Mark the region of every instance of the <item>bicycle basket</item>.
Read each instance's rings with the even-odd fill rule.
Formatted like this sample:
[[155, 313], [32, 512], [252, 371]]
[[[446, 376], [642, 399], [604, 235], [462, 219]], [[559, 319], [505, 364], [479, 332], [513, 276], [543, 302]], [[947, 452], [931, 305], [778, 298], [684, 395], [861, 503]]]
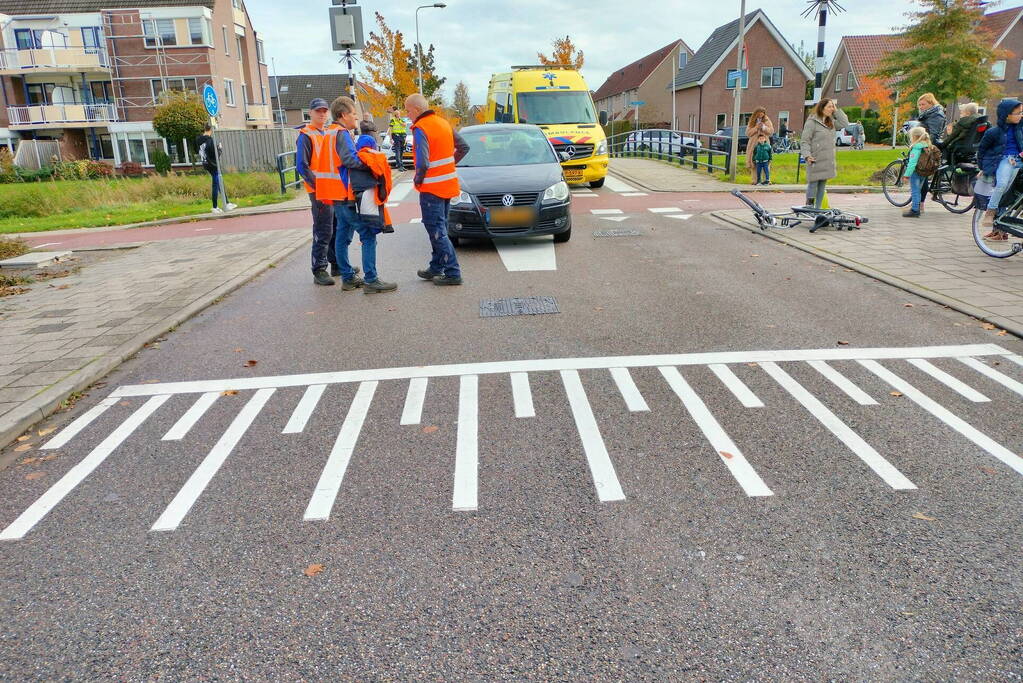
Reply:
[[968, 163], [959, 163], [951, 175], [951, 188], [954, 193], [961, 196], [973, 196], [973, 184], [978, 174], [979, 170], [976, 164]]

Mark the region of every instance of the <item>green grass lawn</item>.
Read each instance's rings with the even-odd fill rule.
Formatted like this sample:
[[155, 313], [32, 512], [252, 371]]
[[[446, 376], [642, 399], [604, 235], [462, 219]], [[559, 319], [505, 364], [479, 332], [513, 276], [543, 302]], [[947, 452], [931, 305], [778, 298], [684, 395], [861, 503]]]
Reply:
[[[190, 175], [133, 179], [66, 181], [0, 185], [0, 234], [120, 225], [206, 213], [210, 210], [209, 177], [205, 175]], [[280, 195], [276, 173], [271, 173], [225, 174], [225, 184], [232, 202], [241, 207], [267, 205], [291, 199], [295, 194]]]
[[[827, 182], [838, 185], [866, 185], [879, 186], [880, 182], [870, 179], [872, 175], [883, 168], [891, 161], [899, 157], [904, 150], [898, 149], [836, 150], [837, 177]], [[798, 157], [796, 153], [775, 154], [771, 164], [771, 181], [776, 184], [789, 184], [796, 183], [795, 171]], [[751, 183], [752, 179], [744, 164], [744, 157], [740, 157], [736, 182], [741, 183]], [[799, 182], [806, 183], [806, 168], [804, 164], [800, 169]], [[719, 172], [715, 175], [722, 180], [729, 180], [728, 174]]]

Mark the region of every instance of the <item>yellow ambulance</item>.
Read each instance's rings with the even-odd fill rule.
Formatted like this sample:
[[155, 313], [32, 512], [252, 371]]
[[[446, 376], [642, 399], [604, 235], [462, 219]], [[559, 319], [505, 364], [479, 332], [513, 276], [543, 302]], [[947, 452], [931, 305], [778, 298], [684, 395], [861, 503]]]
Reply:
[[486, 121], [492, 123], [524, 123], [537, 125], [543, 130], [561, 158], [565, 180], [569, 183], [586, 183], [595, 188], [602, 186], [607, 173], [609, 159], [607, 141], [601, 125], [607, 123], [607, 113], [596, 111], [588, 86], [580, 73], [570, 66], [562, 65], [550, 66], [538, 65], [534, 66], [513, 66], [510, 72], [493, 74], [490, 81], [487, 100]]

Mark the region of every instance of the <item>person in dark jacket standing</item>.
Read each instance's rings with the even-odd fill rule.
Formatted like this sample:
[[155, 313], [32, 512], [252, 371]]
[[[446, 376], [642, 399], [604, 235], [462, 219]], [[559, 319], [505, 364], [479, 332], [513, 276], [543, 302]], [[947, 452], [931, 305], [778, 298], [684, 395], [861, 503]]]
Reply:
[[[988, 202], [988, 207], [982, 220], [982, 226], [992, 227], [1004, 192], [1010, 187], [1023, 161], [1023, 131], [1020, 122], [1023, 117], [1023, 102], [1014, 98], [1006, 98], [999, 103], [997, 109], [997, 125], [987, 130], [981, 140], [978, 150], [978, 163], [983, 174], [989, 178], [994, 178], [994, 189]], [[1005, 240], [1008, 236], [994, 229], [984, 237], [996, 240]]]
[[212, 126], [207, 124], [202, 135], [196, 137], [196, 142], [199, 158], [205, 170], [211, 175], [212, 185], [212, 213], [220, 213], [224, 211], [218, 207], [218, 198], [222, 193], [224, 201], [224, 209], [231, 210], [236, 208], [236, 204], [230, 203], [223, 186], [223, 181], [219, 167], [219, 154], [222, 150], [216, 145], [212, 136]]
[[[932, 93], [925, 93], [917, 99], [918, 111], [918, 125], [926, 129], [932, 143], [940, 147], [946, 124], [946, 116], [943, 108]], [[930, 177], [923, 179], [923, 185], [921, 189], [921, 197], [925, 200], [930, 189]], [[923, 211], [925, 202], [921, 200], [920, 211]]]

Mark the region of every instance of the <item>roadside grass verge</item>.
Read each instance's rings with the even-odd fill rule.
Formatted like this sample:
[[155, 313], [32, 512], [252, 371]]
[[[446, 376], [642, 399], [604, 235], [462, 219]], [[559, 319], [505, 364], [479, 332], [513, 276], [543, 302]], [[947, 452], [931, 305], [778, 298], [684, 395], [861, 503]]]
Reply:
[[[894, 150], [889, 149], [875, 150], [836, 150], [837, 177], [828, 181], [830, 185], [847, 185], [879, 186], [880, 182], [871, 178], [891, 161], [898, 158], [903, 150], [898, 148]], [[793, 184], [797, 183], [795, 174], [798, 157], [796, 153], [775, 154], [771, 163], [771, 181], [775, 184]], [[751, 173], [745, 167], [745, 157], [740, 155], [736, 183], [752, 183]], [[799, 183], [806, 183], [806, 164], [800, 168]], [[727, 181], [729, 177], [728, 173], [719, 172], [715, 174], [718, 179]]]

